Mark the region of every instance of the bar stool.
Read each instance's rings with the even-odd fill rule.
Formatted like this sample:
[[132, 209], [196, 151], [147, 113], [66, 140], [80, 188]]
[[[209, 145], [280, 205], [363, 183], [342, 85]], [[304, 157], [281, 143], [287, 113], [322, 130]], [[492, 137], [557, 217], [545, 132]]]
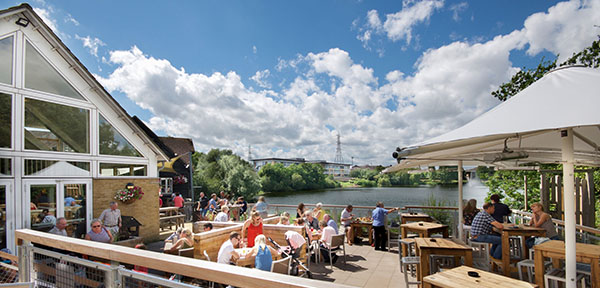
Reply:
[[440, 255], [430, 255], [430, 274], [433, 274], [438, 272], [442, 272], [442, 268], [447, 269], [456, 267], [455, 259], [454, 256]]
[[475, 267], [483, 270], [490, 271], [490, 244], [485, 242], [469, 241], [469, 246], [473, 247], [473, 263]]
[[[527, 279], [528, 282], [533, 283], [535, 265], [534, 264], [534, 249], [530, 249], [529, 252], [529, 259], [526, 259], [519, 262], [517, 264], [518, 271], [519, 275], [519, 279], [523, 281], [523, 274], [522, 272], [523, 268], [527, 268], [528, 281]], [[544, 265], [545, 269], [546, 270], [553, 265], [551, 261], [544, 261]]]
[[401, 262], [401, 270], [403, 266], [404, 268], [404, 280], [407, 287], [410, 285], [420, 285], [422, 281], [410, 281], [408, 280], [408, 276], [409, 272], [411, 273], [411, 277], [416, 277], [416, 270], [418, 264], [419, 266], [420, 262], [420, 257], [411, 256], [409, 257], [402, 257]]
[[[404, 238], [398, 240], [400, 249], [399, 250], [400, 269], [401, 273], [407, 271], [403, 268], [407, 268], [403, 264], [403, 258], [412, 257], [416, 256], [415, 255], [414, 249], [415, 241], [415, 240], [411, 238]], [[406, 245], [407, 252], [407, 256], [405, 257], [402, 256], [402, 247]], [[406, 264], [406, 266], [412, 269], [412, 266], [409, 267], [410, 264]], [[415, 269], [416, 271], [416, 266]]]
[[[554, 268], [547, 272], [544, 276], [545, 285], [544, 287], [548, 288], [559, 287], [558, 283], [561, 282], [566, 284], [565, 274], [566, 274], [565, 270], [561, 269]], [[581, 281], [582, 286], [580, 287], [585, 287], [584, 274], [580, 274], [578, 273], [576, 277], [576, 283]]]

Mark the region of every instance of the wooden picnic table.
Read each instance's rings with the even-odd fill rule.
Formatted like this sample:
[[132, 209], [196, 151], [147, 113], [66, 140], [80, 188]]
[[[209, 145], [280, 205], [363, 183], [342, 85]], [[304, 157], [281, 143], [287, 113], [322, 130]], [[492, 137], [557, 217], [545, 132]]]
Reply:
[[546, 230], [543, 228], [539, 228], [522, 225], [516, 225], [508, 223], [503, 223], [503, 229], [501, 230], [494, 228], [497, 231], [501, 233], [502, 243], [502, 269], [505, 275], [510, 277], [511, 269], [509, 269], [510, 265], [510, 255], [509, 236], [522, 236], [522, 244], [524, 255], [529, 255], [528, 248], [525, 242], [526, 238], [533, 236], [540, 237], [544, 237], [546, 234]]
[[[544, 288], [544, 273], [545, 269], [544, 264], [544, 258], [549, 257], [553, 259], [553, 262], [557, 267], [559, 259], [565, 259], [565, 241], [552, 240], [534, 246], [535, 280], [539, 287]], [[592, 244], [576, 243], [576, 262], [591, 264], [591, 287], [596, 288], [600, 287], [600, 246]]]
[[399, 213], [401, 217], [401, 224], [405, 224], [409, 222], [417, 222], [421, 221], [426, 222], [432, 222], [433, 219], [428, 215], [423, 213], [412, 213], [407, 212], [403, 213]]
[[430, 274], [430, 255], [446, 255], [455, 256], [455, 263], [459, 263], [459, 257], [464, 257], [465, 259], [464, 264], [473, 267], [472, 254], [472, 247], [462, 244], [456, 242], [446, 238], [414, 238], [416, 247], [417, 247], [416, 252], [420, 257], [419, 272], [417, 276], [419, 281], [423, 281], [423, 277]]
[[[418, 234], [420, 238], [430, 238], [432, 234], [439, 233], [443, 233], [443, 238], [449, 238], [448, 231], [448, 227], [447, 225], [430, 222], [425, 222], [419, 221], [421, 222], [416, 222], [401, 224], [401, 234], [402, 238], [407, 238], [408, 232], [413, 232]], [[402, 249], [402, 253], [403, 257], [407, 256], [407, 247], [403, 245]]]
[[[372, 222], [364, 222], [361, 221], [357, 222], [352, 222], [350, 223], [352, 231], [352, 235], [356, 235], [358, 234], [354, 232], [358, 229], [362, 230], [363, 226], [364, 227], [368, 229], [368, 234], [369, 244], [370, 246], [373, 242], [373, 229]], [[354, 243], [354, 239], [350, 239], [351, 243]]]
[[180, 207], [163, 207], [159, 208], [159, 213], [164, 213], [166, 217], [167, 216], [173, 216], [178, 214], [179, 208]]
[[[435, 287], [446, 288], [496, 288], [501, 287], [524, 288], [528, 288], [537, 287], [537, 285], [507, 277], [486, 271], [466, 266], [461, 266], [424, 277], [423, 280], [423, 288], [431, 288]], [[477, 272], [479, 277], [475, 277], [469, 276], [468, 272]]]

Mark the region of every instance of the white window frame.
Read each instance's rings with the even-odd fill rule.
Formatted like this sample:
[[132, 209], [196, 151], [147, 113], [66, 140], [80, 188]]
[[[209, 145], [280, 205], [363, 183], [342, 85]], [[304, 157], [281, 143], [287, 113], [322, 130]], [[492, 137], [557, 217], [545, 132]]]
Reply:
[[10, 237], [10, 235], [14, 235], [15, 227], [15, 222], [16, 208], [14, 196], [14, 179], [8, 179], [2, 178], [0, 181], [0, 186], [6, 186], [6, 192], [5, 199], [6, 203], [5, 212], [6, 213], [5, 217], [6, 221], [5, 225], [6, 245], [7, 248], [11, 249], [11, 251], [15, 251], [15, 246], [14, 237]]

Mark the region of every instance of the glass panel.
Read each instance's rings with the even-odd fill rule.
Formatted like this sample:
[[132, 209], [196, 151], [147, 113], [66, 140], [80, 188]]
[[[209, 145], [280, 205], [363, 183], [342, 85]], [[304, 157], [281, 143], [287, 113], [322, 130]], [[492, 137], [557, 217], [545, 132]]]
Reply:
[[0, 40], [0, 83], [12, 84], [12, 77], [13, 55], [13, 38], [12, 36]]
[[11, 140], [12, 136], [11, 132], [12, 124], [12, 99], [11, 95], [0, 93], [0, 148], [11, 148]]
[[82, 100], [84, 99], [54, 68], [54, 67], [48, 63], [36, 49], [27, 41], [26, 46], [25, 80], [25, 87], [38, 90]]
[[141, 155], [128, 140], [127, 140], [99, 113], [99, 146], [100, 154], [109, 155], [132, 156], [137, 157], [141, 157]]
[[88, 162], [63, 161], [49, 160], [25, 159], [25, 175], [30, 176], [90, 176], [90, 163]]
[[24, 129], [25, 149], [52, 151], [85, 153], [89, 153], [89, 110], [42, 101], [26, 98], [25, 101], [25, 125]]
[[0, 158], [0, 176], [10, 176], [12, 175], [12, 171], [11, 160], [10, 158]]
[[132, 164], [126, 164], [104, 163], [100, 163], [100, 175], [103, 176], [147, 176], [146, 169], [146, 165]]
[[44, 231], [48, 231], [53, 228], [56, 221], [56, 185], [50, 184], [43, 184], [39, 185], [30, 185], [31, 221], [31, 228], [35, 230]]
[[6, 248], [7, 247], [6, 240], [7, 242], [6, 235], [7, 235], [6, 230], [6, 200], [7, 186], [5, 185], [0, 185], [0, 249]]
[[64, 191], [65, 196], [64, 201], [64, 216], [66, 219], [68, 224], [66, 228], [68, 236], [74, 236], [80, 239], [86, 232], [86, 184], [64, 184]]

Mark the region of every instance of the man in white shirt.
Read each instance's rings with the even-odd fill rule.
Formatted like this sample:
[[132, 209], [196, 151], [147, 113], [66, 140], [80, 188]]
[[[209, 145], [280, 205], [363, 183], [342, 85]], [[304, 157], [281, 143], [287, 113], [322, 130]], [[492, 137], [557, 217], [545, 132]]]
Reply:
[[229, 220], [229, 208], [228, 206], [224, 206], [222, 207], [221, 208], [221, 212], [218, 213], [215, 217], [214, 221], [217, 222], [228, 222]]
[[239, 258], [239, 254], [235, 251], [235, 247], [240, 243], [241, 238], [238, 232], [231, 232], [230, 235], [229, 240], [225, 241], [219, 249], [217, 262], [224, 264], [231, 264], [233, 257], [233, 261], [235, 261]]
[[[319, 224], [322, 230], [322, 234], [320, 239], [320, 243], [321, 255], [323, 255], [325, 262], [329, 262], [329, 255], [328, 248], [329, 250], [331, 244], [332, 236], [337, 234], [333, 227], [328, 226], [326, 221], [322, 220]], [[338, 256], [334, 253], [332, 253], [332, 261], [334, 264], [337, 260]]]
[[353, 232], [351, 228], [351, 224], [350, 224], [355, 214], [351, 214], [353, 207], [352, 205], [347, 205], [347, 207], [342, 211], [340, 221], [344, 227], [346, 234], [346, 238], [349, 245], [353, 245], [351, 240], [353, 236]]

